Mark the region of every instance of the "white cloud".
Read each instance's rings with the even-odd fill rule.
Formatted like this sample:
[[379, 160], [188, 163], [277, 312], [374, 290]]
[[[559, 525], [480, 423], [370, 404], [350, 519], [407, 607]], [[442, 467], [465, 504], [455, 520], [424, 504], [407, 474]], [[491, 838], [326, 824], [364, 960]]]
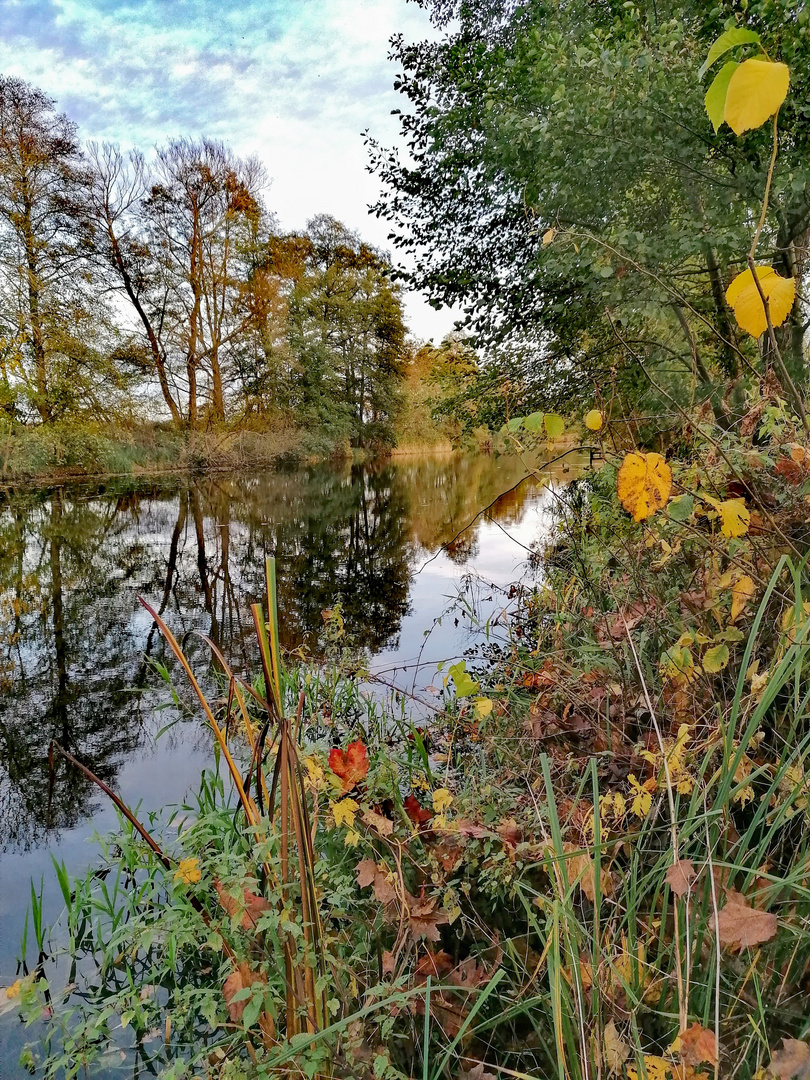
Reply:
[[[394, 143], [398, 131], [389, 111], [401, 104], [391, 85], [396, 71], [387, 58], [389, 36], [400, 31], [410, 40], [433, 34], [424, 10], [400, 0], [143, 0], [0, 0], [5, 25], [0, 47], [0, 71], [22, 77], [48, 91], [79, 124], [84, 136], [145, 148], [179, 134], [220, 137], [241, 154], [255, 154], [263, 160], [273, 181], [268, 201], [286, 228], [296, 228], [315, 213], [330, 212], [375, 244], [386, 246], [387, 224], [367, 215], [367, 207], [377, 196], [378, 183], [367, 171], [361, 132], [368, 127], [383, 142]], [[452, 314], [435, 312], [416, 296], [407, 304], [411, 327], [418, 336], [439, 338], [452, 327]]]

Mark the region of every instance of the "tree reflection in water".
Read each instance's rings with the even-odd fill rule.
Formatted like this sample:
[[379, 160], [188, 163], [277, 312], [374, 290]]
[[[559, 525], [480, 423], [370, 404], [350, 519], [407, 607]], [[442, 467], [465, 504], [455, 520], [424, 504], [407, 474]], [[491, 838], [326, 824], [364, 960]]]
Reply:
[[[250, 605], [262, 595], [264, 555], [273, 553], [277, 559], [282, 640], [288, 650], [308, 639], [311, 647], [322, 624], [321, 612], [341, 596], [346, 627], [357, 643], [373, 653], [396, 646], [414, 568], [524, 474], [523, 463], [505, 458], [451, 456], [372, 465], [321, 465], [295, 471], [73, 486], [7, 494], [0, 508], [0, 847], [27, 848], [91, 815], [97, 795], [75, 770], [60, 769], [49, 800], [48, 744], [55, 738], [113, 787], [120, 767], [147, 736], [147, 715], [154, 700], [129, 692], [153, 684], [145, 656], [165, 659], [163, 641], [137, 602], [139, 593], [155, 604], [179, 636], [193, 629], [211, 635], [238, 668], [252, 667]], [[493, 505], [490, 515], [506, 523], [520, 516], [528, 484]], [[476, 548], [476, 525], [451, 545], [449, 555], [462, 564]], [[206, 646], [194, 635], [186, 643], [198, 671], [210, 666]]]

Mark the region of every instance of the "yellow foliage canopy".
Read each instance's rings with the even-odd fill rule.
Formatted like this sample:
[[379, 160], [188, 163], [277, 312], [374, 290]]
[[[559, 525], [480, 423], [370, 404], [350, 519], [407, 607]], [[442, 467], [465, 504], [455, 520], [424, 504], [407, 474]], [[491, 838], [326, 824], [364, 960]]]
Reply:
[[[726, 298], [734, 313], [740, 327], [754, 337], [759, 337], [767, 330], [767, 321], [765, 308], [750, 269], [747, 269], [735, 277], [727, 289]], [[795, 280], [791, 278], [783, 278], [771, 266], [758, 266], [757, 277], [764, 295], [767, 300], [773, 326], [779, 326], [786, 318], [793, 306], [795, 295]]]
[[672, 484], [671, 470], [661, 455], [656, 453], [645, 454], [633, 452], [626, 456], [619, 471], [617, 479], [617, 495], [623, 507], [638, 522], [650, 516], [665, 505], [669, 497]]
[[789, 68], [784, 64], [755, 58], [744, 61], [731, 74], [725, 101], [725, 120], [737, 135], [759, 127], [779, 109], [787, 94], [789, 83]]

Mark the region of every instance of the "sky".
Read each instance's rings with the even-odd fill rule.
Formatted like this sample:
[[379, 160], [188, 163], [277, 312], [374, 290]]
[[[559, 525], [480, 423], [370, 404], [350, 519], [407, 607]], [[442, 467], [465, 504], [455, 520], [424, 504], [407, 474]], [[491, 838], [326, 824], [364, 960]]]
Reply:
[[[271, 180], [266, 201], [286, 231], [301, 228], [315, 213], [331, 213], [374, 245], [386, 247], [387, 223], [369, 215], [367, 209], [378, 193], [378, 181], [366, 171], [367, 154], [360, 133], [367, 128], [384, 143], [396, 143], [397, 125], [390, 112], [402, 104], [391, 86], [397, 69], [387, 58], [389, 37], [400, 31], [409, 41], [434, 35], [425, 11], [407, 0], [0, 0], [0, 73], [21, 77], [47, 92], [78, 125], [84, 138], [111, 141], [145, 150], [176, 136], [221, 138], [241, 156], [255, 154], [264, 162]], [[435, 312], [416, 294], [405, 297], [410, 330], [418, 338], [437, 341], [453, 327], [452, 312]]]

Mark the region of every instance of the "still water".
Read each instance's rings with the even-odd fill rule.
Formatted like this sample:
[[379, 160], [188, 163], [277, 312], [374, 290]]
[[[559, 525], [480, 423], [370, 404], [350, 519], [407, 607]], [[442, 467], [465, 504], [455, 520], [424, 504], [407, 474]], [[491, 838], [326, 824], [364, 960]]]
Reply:
[[[291, 471], [77, 485], [0, 494], [0, 987], [13, 982], [31, 880], [44, 880], [45, 919], [57, 917], [62, 903], [52, 870], [51, 854], [79, 873], [94, 859], [91, 834], [115, 826], [115, 813], [76, 771], [60, 768], [49, 808], [48, 743], [55, 738], [143, 814], [182, 801], [212, 757], [210, 734], [191, 719], [155, 739], [165, 722], [166, 689], [146, 660], [166, 660], [161, 637], [137, 599], [141, 595], [160, 611], [178, 638], [192, 629], [211, 635], [236, 668], [253, 667], [250, 603], [262, 599], [264, 555], [276, 555], [282, 644], [288, 649], [316, 642], [324, 611], [340, 597], [347, 633], [369, 653], [371, 670], [392, 683], [429, 698], [437, 661], [463, 655], [474, 635], [475, 622], [494, 616], [506, 603], [504, 587], [521, 574], [528, 548], [548, 527], [555, 486], [576, 472], [574, 461], [544, 471], [545, 482], [527, 478], [524, 461], [482, 455], [403, 459], [375, 465], [322, 465]], [[0, 1035], [0, 1060], [12, 1067], [19, 1041], [5, 1018]], [[186, 645], [198, 672], [210, 664], [206, 647], [192, 635]], [[464, 589], [468, 607], [447, 614]]]

